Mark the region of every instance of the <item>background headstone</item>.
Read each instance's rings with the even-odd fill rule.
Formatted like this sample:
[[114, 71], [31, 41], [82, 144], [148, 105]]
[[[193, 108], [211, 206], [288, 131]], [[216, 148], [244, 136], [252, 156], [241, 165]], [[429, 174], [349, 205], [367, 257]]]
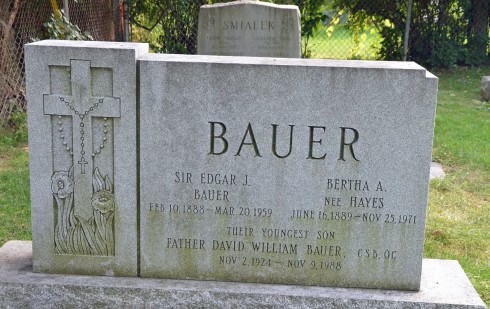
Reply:
[[209, 55], [248, 56], [297, 58], [301, 57], [301, 32], [300, 15], [298, 7], [293, 5], [279, 5], [256, 1], [237, 1], [228, 3], [205, 5], [200, 8], [198, 30], [198, 54]]
[[149, 50], [147, 44], [132, 44], [68, 41], [43, 41], [26, 45], [26, 64], [29, 136], [33, 255], [34, 272], [137, 276], [137, 212], [136, 121], [136, 58]]
[[489, 101], [490, 99], [490, 76], [483, 76], [481, 82], [481, 87], [480, 91], [482, 100], [485, 101]]
[[417, 290], [420, 284], [437, 85], [437, 78], [415, 63], [344, 61], [312, 61], [296, 59], [243, 58], [149, 54], [140, 58], [141, 101], [140, 156], [141, 276], [150, 277], [291, 284]]

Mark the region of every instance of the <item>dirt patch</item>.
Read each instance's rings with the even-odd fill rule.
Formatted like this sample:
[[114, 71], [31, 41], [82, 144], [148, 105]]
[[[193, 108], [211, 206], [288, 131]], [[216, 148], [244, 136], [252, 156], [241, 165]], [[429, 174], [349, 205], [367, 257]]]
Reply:
[[9, 161], [11, 160], [11, 156], [7, 155], [4, 155], [0, 154], [0, 172], [7, 171], [9, 168]]

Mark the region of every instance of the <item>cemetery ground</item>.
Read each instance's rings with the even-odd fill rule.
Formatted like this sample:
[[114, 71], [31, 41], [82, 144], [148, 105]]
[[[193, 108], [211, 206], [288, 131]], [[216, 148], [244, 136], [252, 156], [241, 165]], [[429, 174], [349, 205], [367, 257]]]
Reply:
[[[440, 78], [433, 153], [433, 160], [442, 164], [447, 175], [445, 179], [430, 181], [429, 204], [424, 257], [429, 258], [458, 260], [483, 300], [490, 306], [490, 122], [490, 103], [479, 102], [479, 92], [481, 76], [490, 75], [490, 67], [475, 69], [459, 69], [452, 71], [433, 71]], [[16, 132], [0, 127], [0, 246], [9, 240], [30, 240], [29, 160], [25, 129]]]

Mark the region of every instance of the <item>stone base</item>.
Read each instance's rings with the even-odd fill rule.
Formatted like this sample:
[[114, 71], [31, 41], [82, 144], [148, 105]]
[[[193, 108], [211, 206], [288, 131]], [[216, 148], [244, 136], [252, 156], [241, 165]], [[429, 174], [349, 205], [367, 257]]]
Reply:
[[421, 290], [417, 292], [385, 290], [336, 288], [219, 282], [203, 281], [151, 279], [116, 277], [95, 277], [89, 276], [41, 274], [32, 272], [32, 249], [30, 241], [12, 241], [5, 244], [0, 250], [0, 308], [46, 308], [71, 307], [123, 308], [134, 307], [157, 308], [282, 308], [441, 308], [486, 308], [457, 261], [424, 259], [423, 264]]

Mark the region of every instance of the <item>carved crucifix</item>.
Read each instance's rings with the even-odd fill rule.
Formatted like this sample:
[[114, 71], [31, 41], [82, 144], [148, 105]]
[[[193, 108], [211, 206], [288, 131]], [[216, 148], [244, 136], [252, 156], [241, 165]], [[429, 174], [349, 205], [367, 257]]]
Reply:
[[44, 115], [68, 116], [72, 116], [72, 141], [73, 165], [77, 165], [74, 171], [74, 200], [77, 206], [75, 211], [86, 218], [90, 215], [92, 191], [92, 175], [94, 170], [93, 159], [94, 148], [92, 138], [92, 117], [116, 118], [120, 118], [120, 99], [112, 97], [94, 97], [92, 93], [91, 62], [83, 60], [70, 60], [71, 82], [71, 95], [61, 94], [44, 94]]

